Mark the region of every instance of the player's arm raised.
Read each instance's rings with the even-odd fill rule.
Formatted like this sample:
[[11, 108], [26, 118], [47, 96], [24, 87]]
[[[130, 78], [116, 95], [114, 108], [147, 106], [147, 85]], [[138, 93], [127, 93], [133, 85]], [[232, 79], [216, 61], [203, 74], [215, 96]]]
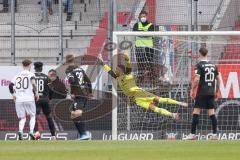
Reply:
[[111, 67], [104, 63], [104, 62], [101, 55], [99, 55], [98, 58], [99, 63], [103, 66], [103, 68], [107, 73], [108, 71], [108, 74], [112, 76], [112, 77], [116, 79], [117, 77], [116, 73], [111, 69]]

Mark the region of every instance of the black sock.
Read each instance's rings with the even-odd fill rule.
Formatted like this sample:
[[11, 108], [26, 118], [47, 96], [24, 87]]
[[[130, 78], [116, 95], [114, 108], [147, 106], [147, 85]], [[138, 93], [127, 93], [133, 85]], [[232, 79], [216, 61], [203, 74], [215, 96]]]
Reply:
[[84, 133], [85, 133], [85, 123], [83, 122], [74, 122], [75, 126], [77, 129], [80, 135]]
[[[36, 117], [36, 122], [35, 122], [34, 132], [37, 132], [38, 131], [38, 121]], [[36, 116], [37, 117], [37, 116]]]
[[47, 120], [50, 131], [52, 136], [56, 136], [55, 126], [54, 125], [52, 117], [47, 117]]
[[214, 134], [218, 133], [217, 132], [217, 120], [215, 115], [211, 115], [210, 118], [212, 122], [213, 135]]
[[193, 114], [192, 124], [191, 128], [191, 132], [192, 134], [196, 134], [196, 131], [197, 125], [199, 121], [199, 115], [197, 114]]

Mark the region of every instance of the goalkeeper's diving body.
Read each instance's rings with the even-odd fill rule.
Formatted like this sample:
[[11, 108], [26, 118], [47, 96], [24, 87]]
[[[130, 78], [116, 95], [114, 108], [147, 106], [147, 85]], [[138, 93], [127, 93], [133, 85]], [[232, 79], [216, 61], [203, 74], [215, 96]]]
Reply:
[[159, 103], [163, 103], [167, 104], [178, 105], [185, 107], [189, 106], [188, 105], [187, 103], [181, 102], [168, 98], [163, 98], [146, 91], [143, 89], [137, 86], [135, 80], [134, 76], [131, 74], [132, 70], [132, 68], [130, 60], [127, 54], [118, 54], [118, 62], [120, 62], [120, 64], [118, 64], [116, 68], [116, 72], [115, 72], [106, 64], [104, 62], [101, 56], [101, 54], [98, 58], [98, 59], [106, 72], [107, 71], [113, 78], [117, 80], [119, 86], [125, 95], [136, 104], [141, 107], [147, 110], [151, 110], [156, 113], [158, 113], [165, 116], [170, 117], [176, 120], [177, 122], [179, 119], [179, 114], [177, 113], [172, 113], [167, 110], [166, 109], [157, 107]]

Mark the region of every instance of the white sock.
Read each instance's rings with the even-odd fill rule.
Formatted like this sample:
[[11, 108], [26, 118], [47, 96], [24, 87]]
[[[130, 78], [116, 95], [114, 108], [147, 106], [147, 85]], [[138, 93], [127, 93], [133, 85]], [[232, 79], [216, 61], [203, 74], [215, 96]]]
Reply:
[[24, 126], [25, 126], [26, 118], [26, 117], [22, 118], [21, 118], [19, 122], [19, 132], [23, 132]]
[[31, 114], [29, 124], [30, 128], [30, 132], [32, 135], [34, 130], [35, 124], [35, 120], [36, 122], [35, 117], [35, 115], [32, 116]]

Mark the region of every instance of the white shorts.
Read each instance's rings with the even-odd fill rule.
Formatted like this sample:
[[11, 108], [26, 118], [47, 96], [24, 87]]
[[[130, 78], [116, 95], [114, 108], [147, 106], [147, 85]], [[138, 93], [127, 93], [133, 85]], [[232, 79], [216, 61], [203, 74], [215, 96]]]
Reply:
[[16, 102], [16, 111], [18, 118], [23, 118], [27, 116], [25, 115], [29, 115], [34, 116], [36, 113], [36, 106], [35, 102]]

